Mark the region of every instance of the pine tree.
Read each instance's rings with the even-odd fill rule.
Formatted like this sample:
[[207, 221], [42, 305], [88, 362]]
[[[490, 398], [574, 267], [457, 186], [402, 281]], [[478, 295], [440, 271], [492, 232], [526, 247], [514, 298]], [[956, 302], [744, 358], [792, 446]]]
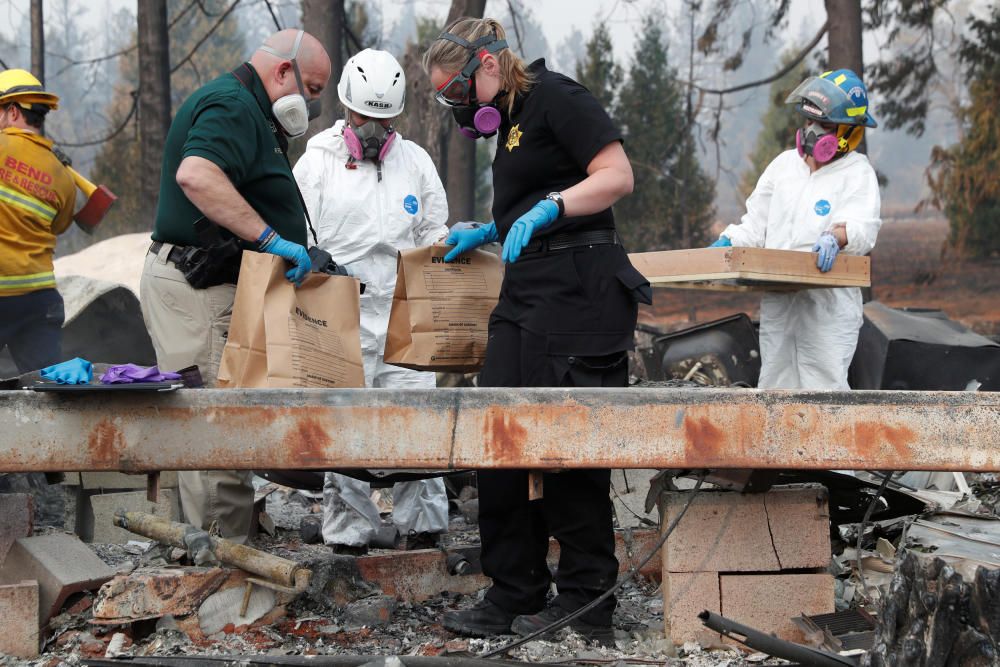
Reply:
[[1000, 255], [1000, 180], [996, 177], [1000, 169], [1000, 117], [996, 114], [1000, 104], [1000, 7], [994, 5], [988, 17], [969, 19], [970, 36], [964, 39], [960, 56], [969, 82], [969, 102], [959, 115], [963, 136], [959, 143], [947, 149], [935, 146], [927, 177], [932, 191], [931, 202], [946, 213], [950, 224], [950, 242], [960, 256], [987, 257]]
[[[795, 131], [802, 126], [803, 119], [794, 111], [794, 107], [785, 103], [785, 99], [807, 75], [807, 64], [803, 60], [790, 72], [770, 85], [768, 96], [770, 106], [761, 119], [761, 126], [750, 158], [751, 166], [741, 174], [740, 191], [745, 198], [749, 196], [767, 165], [780, 153], [795, 146]], [[787, 66], [797, 49], [792, 49], [784, 54], [781, 59], [781, 67]]]
[[590, 91], [610, 115], [615, 116], [616, 90], [622, 81], [623, 69], [614, 61], [613, 47], [607, 25], [601, 22], [595, 26], [593, 34], [586, 44], [585, 58], [576, 65], [576, 80], [590, 90]]
[[651, 15], [645, 18], [627, 81], [619, 93], [616, 116], [625, 135], [625, 147], [632, 165], [635, 178], [633, 194], [621, 200], [615, 207], [617, 224], [626, 246], [631, 252], [700, 246], [706, 243], [713, 210], [714, 184], [704, 173], [698, 163], [691, 119], [686, 119], [676, 72], [669, 64], [668, 50], [658, 17]]

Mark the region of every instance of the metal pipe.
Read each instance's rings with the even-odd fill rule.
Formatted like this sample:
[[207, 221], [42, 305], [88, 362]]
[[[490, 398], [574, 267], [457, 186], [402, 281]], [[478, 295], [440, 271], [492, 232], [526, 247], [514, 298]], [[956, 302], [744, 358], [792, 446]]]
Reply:
[[740, 642], [751, 648], [775, 657], [781, 658], [812, 667], [856, 667], [857, 662], [850, 658], [823, 651], [777, 638], [709, 611], [705, 610], [698, 615], [706, 627], [727, 637]]
[[169, 395], [49, 395], [23, 391], [0, 391], [0, 472], [116, 470], [126, 472], [205, 469], [285, 469], [388, 468], [436, 469], [491, 468], [736, 468], [1000, 471], [997, 425], [1000, 421], [1000, 397], [997, 393], [864, 391], [848, 392], [751, 391], [735, 389], [589, 389], [516, 389], [344, 390], [261, 389], [251, 390], [182, 389]]
[[[298, 586], [306, 587], [311, 577], [311, 571], [292, 561], [219, 537], [210, 537], [212, 549], [220, 562], [234, 566], [272, 582], [291, 588]], [[144, 512], [123, 512], [116, 515], [114, 520], [115, 525], [129, 531], [178, 548], [186, 548], [184, 538], [186, 533], [194, 528], [188, 524], [173, 522]]]

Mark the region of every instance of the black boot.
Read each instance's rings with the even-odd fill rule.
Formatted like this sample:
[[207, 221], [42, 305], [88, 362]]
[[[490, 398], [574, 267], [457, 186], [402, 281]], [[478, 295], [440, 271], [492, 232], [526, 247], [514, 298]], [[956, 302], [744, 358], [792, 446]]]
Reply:
[[[511, 629], [514, 633], [523, 636], [528, 636], [564, 618], [571, 613], [557, 605], [550, 605], [540, 612], [532, 615], [520, 615], [512, 622]], [[611, 625], [594, 625], [583, 621], [578, 618], [570, 622], [567, 627], [577, 632], [589, 640], [605, 646], [614, 646], [614, 632]]]
[[519, 615], [504, 610], [488, 600], [482, 600], [471, 608], [466, 610], [446, 612], [443, 616], [442, 625], [447, 629], [466, 636], [477, 637], [489, 637], [497, 635], [511, 634], [511, 623]]

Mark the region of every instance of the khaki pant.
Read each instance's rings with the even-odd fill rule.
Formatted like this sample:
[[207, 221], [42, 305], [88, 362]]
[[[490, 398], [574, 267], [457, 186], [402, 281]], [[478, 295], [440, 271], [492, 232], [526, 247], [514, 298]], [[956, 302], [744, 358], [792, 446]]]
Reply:
[[[221, 285], [204, 289], [194, 289], [187, 283], [182, 273], [165, 259], [173, 246], [165, 243], [157, 254], [147, 254], [140, 287], [141, 309], [161, 369], [174, 371], [197, 363], [206, 386], [212, 386], [215, 382], [230, 322], [235, 294], [235, 285]], [[221, 536], [241, 542], [246, 540], [250, 527], [254, 494], [249, 471], [185, 471], [179, 473], [181, 507], [187, 522], [206, 530], [215, 522]]]

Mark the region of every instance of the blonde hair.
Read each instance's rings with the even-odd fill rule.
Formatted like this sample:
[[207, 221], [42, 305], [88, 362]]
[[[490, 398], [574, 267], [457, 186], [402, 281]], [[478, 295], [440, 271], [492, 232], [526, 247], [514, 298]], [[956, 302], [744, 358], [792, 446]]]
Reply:
[[[526, 93], [535, 82], [522, 60], [508, 47], [495, 54], [500, 68], [501, 93], [495, 101], [498, 107], [505, 106], [509, 114], [512, 110], [516, 95]], [[423, 55], [423, 68], [429, 74], [432, 67], [436, 67], [446, 72], [458, 72], [465, 66], [469, 59], [470, 54], [468, 49], [447, 39], [437, 38]], [[497, 20], [490, 18], [460, 18], [446, 27], [444, 31], [469, 42], [474, 42], [485, 35], [493, 34], [498, 39], [506, 39], [505, 30]]]

